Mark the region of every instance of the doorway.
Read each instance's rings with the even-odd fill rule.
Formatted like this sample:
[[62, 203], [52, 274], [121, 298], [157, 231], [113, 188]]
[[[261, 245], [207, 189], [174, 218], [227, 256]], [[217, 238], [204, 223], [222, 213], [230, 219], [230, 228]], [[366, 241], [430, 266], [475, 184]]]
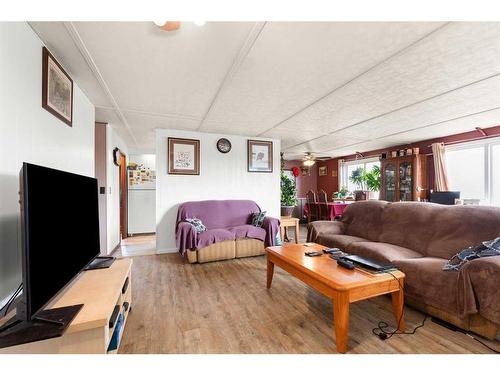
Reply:
[[128, 238], [128, 193], [127, 176], [127, 172], [126, 155], [119, 151], [119, 186], [120, 191], [119, 193], [120, 199], [120, 231], [121, 239]]

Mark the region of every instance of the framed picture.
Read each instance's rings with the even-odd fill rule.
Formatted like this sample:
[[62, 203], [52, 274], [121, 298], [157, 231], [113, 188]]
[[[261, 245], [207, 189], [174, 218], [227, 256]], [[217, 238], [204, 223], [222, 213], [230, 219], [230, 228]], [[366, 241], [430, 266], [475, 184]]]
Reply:
[[170, 138], [169, 136], [168, 141], [168, 174], [189, 175], [200, 175], [200, 141], [192, 139]]
[[327, 166], [322, 166], [318, 168], [319, 176], [326, 176], [327, 174]]
[[67, 124], [72, 127], [73, 89], [73, 81], [61, 66], [44, 46], [42, 52], [42, 107]]
[[273, 143], [270, 141], [247, 140], [248, 152], [248, 172], [264, 172], [269, 173], [273, 172]]

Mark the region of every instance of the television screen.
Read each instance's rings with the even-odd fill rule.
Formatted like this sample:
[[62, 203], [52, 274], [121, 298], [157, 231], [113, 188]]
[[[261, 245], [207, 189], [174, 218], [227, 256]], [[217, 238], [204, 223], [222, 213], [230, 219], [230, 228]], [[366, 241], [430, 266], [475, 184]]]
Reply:
[[31, 164], [24, 163], [21, 173], [21, 201], [23, 244], [23, 292], [26, 305], [25, 318], [29, 319], [45, 305], [87, 265], [100, 253], [98, 206], [98, 188], [96, 179]]

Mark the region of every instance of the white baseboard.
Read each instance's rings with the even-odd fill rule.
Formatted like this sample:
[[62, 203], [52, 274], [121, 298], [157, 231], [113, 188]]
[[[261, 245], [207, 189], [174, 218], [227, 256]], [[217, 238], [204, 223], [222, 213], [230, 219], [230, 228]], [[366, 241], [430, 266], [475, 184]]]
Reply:
[[178, 249], [176, 248], [166, 248], [164, 249], [157, 249], [156, 253], [159, 254], [173, 253], [177, 253], [178, 251]]

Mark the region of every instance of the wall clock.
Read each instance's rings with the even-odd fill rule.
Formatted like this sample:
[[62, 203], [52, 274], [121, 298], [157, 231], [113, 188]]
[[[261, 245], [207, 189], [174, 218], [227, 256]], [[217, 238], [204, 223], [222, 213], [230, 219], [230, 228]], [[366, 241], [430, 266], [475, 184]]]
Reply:
[[222, 138], [217, 141], [217, 148], [219, 152], [224, 153], [228, 153], [231, 149], [232, 146], [230, 141], [229, 140], [225, 138]]

